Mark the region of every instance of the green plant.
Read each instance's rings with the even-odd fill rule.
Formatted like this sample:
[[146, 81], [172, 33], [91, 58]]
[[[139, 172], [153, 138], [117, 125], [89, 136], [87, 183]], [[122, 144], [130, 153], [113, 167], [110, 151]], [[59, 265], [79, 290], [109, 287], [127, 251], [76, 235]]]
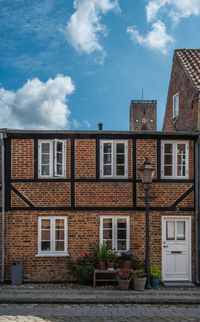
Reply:
[[82, 283], [91, 282], [93, 277], [93, 273], [96, 262], [96, 257], [92, 252], [91, 254], [83, 253], [80, 257], [75, 260], [69, 260], [68, 265], [69, 263], [69, 268], [70, 272], [76, 279]]
[[145, 259], [140, 260], [137, 256], [133, 256], [133, 269], [138, 269], [143, 268], [144, 270], [146, 265], [144, 264], [146, 263]]
[[131, 250], [126, 250], [128, 251], [122, 252], [121, 258], [122, 257], [124, 261], [131, 261], [133, 254]]
[[107, 251], [108, 253], [108, 248], [106, 244], [102, 244], [99, 250], [98, 254], [98, 258], [99, 262], [106, 262], [107, 258], [106, 260]]
[[146, 277], [146, 273], [145, 269], [141, 268], [137, 269], [136, 268], [133, 272], [133, 277], [136, 278], [142, 278]]
[[106, 258], [107, 263], [115, 263], [117, 259], [117, 256], [115, 251], [111, 249], [110, 249], [107, 251]]
[[161, 270], [159, 269], [158, 265], [154, 264], [155, 265], [151, 265], [150, 268], [150, 276], [154, 278], [160, 278], [161, 274]]
[[118, 270], [116, 274], [118, 279], [121, 280], [130, 280], [132, 272], [130, 271], [132, 270], [126, 269], [122, 269]]

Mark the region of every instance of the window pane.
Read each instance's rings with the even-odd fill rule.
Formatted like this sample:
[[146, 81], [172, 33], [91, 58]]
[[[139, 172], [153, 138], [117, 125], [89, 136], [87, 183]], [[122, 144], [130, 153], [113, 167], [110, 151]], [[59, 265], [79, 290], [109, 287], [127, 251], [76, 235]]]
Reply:
[[178, 144], [177, 147], [177, 176], [185, 176], [186, 174], [186, 148], [185, 144]]
[[174, 96], [173, 97], [173, 101], [174, 115], [172, 116], [176, 117], [179, 113], [179, 94], [178, 94]]
[[172, 176], [172, 166], [164, 166], [164, 175], [167, 176]]
[[126, 230], [118, 230], [117, 234], [117, 238], [120, 239], [126, 239]]
[[64, 240], [64, 230], [56, 230], [56, 240]]
[[61, 229], [59, 228], [64, 229], [64, 219], [56, 219], [56, 229]]
[[107, 245], [109, 247], [107, 248], [112, 248], [112, 240], [103, 240], [103, 243]]
[[126, 219], [125, 219], [121, 218], [123, 219], [118, 219], [117, 222], [117, 228], [122, 228], [126, 229]]
[[117, 148], [117, 153], [124, 153], [124, 145], [125, 147], [124, 143], [118, 143], [116, 144]]
[[55, 248], [56, 251], [64, 251], [64, 241], [56, 241]]
[[62, 165], [58, 164], [57, 165], [57, 173], [58, 175], [62, 175]]
[[50, 241], [50, 230], [42, 230], [41, 235], [41, 239], [44, 241]]
[[111, 154], [104, 154], [104, 164], [110, 164], [111, 162]]
[[111, 175], [111, 165], [104, 165], [104, 175]]
[[173, 221], [167, 221], [166, 224], [166, 239], [169, 240], [175, 240], [175, 222]]
[[42, 148], [42, 153], [50, 153], [50, 143], [43, 143], [41, 144]]
[[126, 250], [126, 241], [124, 240], [125, 241], [118, 240], [117, 243], [117, 250]]
[[104, 153], [111, 153], [112, 152], [111, 149], [111, 143], [104, 143]]
[[125, 170], [124, 172], [124, 166], [117, 166], [117, 175], [124, 175]]
[[167, 165], [171, 165], [172, 163], [172, 155], [167, 155], [167, 153], [164, 157], [164, 164]]
[[57, 142], [57, 150], [58, 152], [62, 152], [63, 148], [63, 143], [61, 142]]
[[50, 166], [48, 165], [42, 165], [42, 175], [49, 175], [50, 173]]
[[124, 164], [124, 159], [125, 159], [124, 155], [117, 155], [117, 164]]
[[50, 160], [50, 155], [48, 154], [42, 154], [42, 164], [49, 164]]
[[60, 153], [57, 153], [57, 162], [61, 164], [62, 164], [63, 160], [62, 156], [64, 156]]
[[41, 244], [41, 250], [44, 251], [50, 251], [50, 241], [42, 241]]
[[103, 233], [103, 239], [112, 239], [112, 230], [104, 230]]
[[42, 229], [50, 229], [50, 219], [42, 219], [41, 224]]
[[112, 219], [110, 218], [106, 219], [103, 219], [103, 228], [112, 228]]
[[172, 144], [164, 144], [164, 153], [171, 154], [172, 152]]
[[178, 221], [177, 224], [177, 240], [185, 240], [185, 221]]

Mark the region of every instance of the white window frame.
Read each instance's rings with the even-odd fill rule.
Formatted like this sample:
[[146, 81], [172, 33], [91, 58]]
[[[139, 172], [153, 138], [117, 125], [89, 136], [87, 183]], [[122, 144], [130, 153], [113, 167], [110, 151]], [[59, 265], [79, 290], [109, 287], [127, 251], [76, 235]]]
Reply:
[[[38, 253], [36, 256], [36, 257], [43, 256], [49, 257], [54, 256], [69, 256], [68, 253], [68, 218], [63, 216], [41, 216], [43, 217], [38, 217]], [[55, 248], [55, 223], [57, 219], [64, 219], [64, 251], [56, 251]], [[41, 224], [43, 219], [46, 219], [50, 220], [50, 251], [42, 251], [41, 248], [41, 228], [42, 228]]]
[[117, 245], [117, 220], [120, 219], [126, 219], [126, 228], [127, 226], [126, 233], [126, 250], [121, 250], [121, 252], [123, 252], [130, 249], [130, 217], [128, 216], [100, 216], [100, 245], [104, 244], [103, 243], [103, 220], [106, 219], [112, 219], [112, 249], [116, 249], [118, 252]]
[[[128, 141], [126, 140], [101, 140], [100, 143], [100, 178], [128, 178]], [[125, 154], [124, 152], [125, 159], [124, 164], [125, 174], [123, 175], [117, 175], [116, 172], [116, 146], [119, 142], [120, 143], [124, 144], [125, 150]], [[103, 149], [103, 145], [107, 143], [111, 143], [112, 150], [111, 155], [112, 153], [111, 162], [111, 175], [105, 175], [103, 174], [103, 170], [104, 162], [103, 164], [104, 156]]]
[[[173, 95], [173, 118], [177, 117], [179, 114], [179, 93], [175, 93], [177, 94]], [[177, 112], [175, 115], [176, 108], [175, 103], [177, 99], [178, 100], [178, 104], [177, 102], [178, 105]]]
[[[165, 140], [161, 141], [161, 178], [164, 179], [188, 179], [189, 177], [189, 142], [187, 141], [180, 141], [168, 140]], [[185, 144], [186, 153], [185, 154], [185, 160], [186, 172], [185, 170], [186, 175], [184, 176], [178, 176], [177, 173], [177, 148], [178, 144]], [[164, 145], [166, 144], [172, 144], [172, 176], [165, 176], [164, 173]]]
[[[66, 142], [65, 140], [61, 140], [56, 139], [52, 140], [39, 140], [38, 143], [38, 177], [41, 178], [65, 178], [66, 176]], [[49, 143], [50, 145], [50, 171], [49, 175], [42, 175], [42, 144], [45, 143]], [[62, 169], [62, 175], [58, 174], [57, 171], [56, 161], [57, 145], [58, 141], [59, 142], [63, 144], [63, 150]]]

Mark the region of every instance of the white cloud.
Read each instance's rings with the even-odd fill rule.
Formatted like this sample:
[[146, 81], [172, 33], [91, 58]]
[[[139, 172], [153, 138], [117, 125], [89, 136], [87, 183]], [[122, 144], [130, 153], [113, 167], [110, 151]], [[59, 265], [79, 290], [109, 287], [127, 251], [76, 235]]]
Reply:
[[154, 20], [161, 9], [166, 11], [173, 20], [173, 21], [178, 22], [181, 18], [185, 18], [190, 16], [192, 15], [196, 15], [196, 16], [200, 15], [200, 1], [198, 0], [152, 0], [150, 1], [149, 1], [146, 7], [146, 11], [147, 19], [149, 22]]
[[89, 129], [91, 125], [88, 120], [84, 120], [83, 122]]
[[55, 79], [49, 79], [46, 83], [41, 81], [37, 78], [30, 80], [28, 80], [26, 84], [15, 92], [6, 90], [4, 88], [0, 88], [0, 127], [28, 129], [69, 129], [70, 123], [68, 119], [70, 114], [69, 108], [66, 104], [66, 96], [71, 94], [75, 89], [75, 88], [70, 77], [61, 75], [57, 75]]
[[74, 119], [73, 121], [72, 119], [72, 125], [74, 129], [75, 129], [79, 128], [81, 124], [80, 125], [80, 121], [79, 123], [78, 121]]
[[100, 23], [102, 15], [104, 15], [112, 10], [119, 10], [118, 1], [119, 0], [74, 0], [75, 13], [71, 16], [70, 20], [67, 25], [65, 32], [66, 37], [68, 41], [77, 51], [81, 52], [85, 52], [89, 54], [97, 50], [103, 52], [103, 48], [99, 42], [99, 34], [106, 35], [106, 26]]
[[152, 31], [148, 32], [146, 36], [141, 36], [134, 26], [131, 26], [127, 28], [127, 33], [129, 33], [132, 40], [137, 42], [142, 45], [151, 49], [159, 50], [166, 55], [168, 46], [174, 42], [173, 38], [166, 33], [166, 28], [164, 24], [164, 23], [159, 20], [152, 25]]

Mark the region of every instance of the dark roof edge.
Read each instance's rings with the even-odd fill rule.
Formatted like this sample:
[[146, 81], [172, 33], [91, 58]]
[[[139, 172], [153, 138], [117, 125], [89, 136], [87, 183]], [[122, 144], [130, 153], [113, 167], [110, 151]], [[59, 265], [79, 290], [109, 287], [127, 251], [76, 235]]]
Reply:
[[0, 133], [17, 134], [25, 134], [29, 135], [34, 134], [68, 134], [72, 135], [81, 134], [110, 135], [110, 134], [117, 135], [121, 135], [119, 134], [126, 135], [135, 135], [133, 134], [140, 135], [148, 135], [146, 136], [153, 135], [157, 136], [155, 135], [161, 136], [159, 135], [166, 136], [183, 136], [181, 135], [188, 136], [196, 136], [200, 135], [200, 131], [175, 131], [171, 132], [161, 131], [105, 131], [93, 130], [89, 131], [87, 130], [77, 131], [69, 130], [26, 130], [8, 129], [2, 128], [4, 129], [0, 129]]

